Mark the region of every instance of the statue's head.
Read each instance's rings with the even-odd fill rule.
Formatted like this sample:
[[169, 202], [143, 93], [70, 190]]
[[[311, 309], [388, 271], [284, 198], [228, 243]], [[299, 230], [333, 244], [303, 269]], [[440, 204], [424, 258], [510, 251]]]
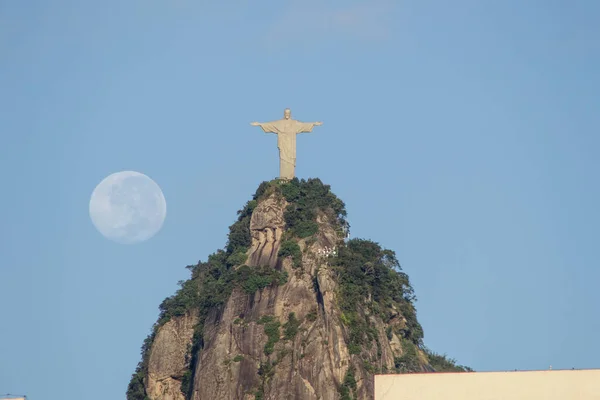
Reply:
[[291, 119], [291, 110], [288, 108], [287, 107], [284, 111], [284, 118], [287, 119]]

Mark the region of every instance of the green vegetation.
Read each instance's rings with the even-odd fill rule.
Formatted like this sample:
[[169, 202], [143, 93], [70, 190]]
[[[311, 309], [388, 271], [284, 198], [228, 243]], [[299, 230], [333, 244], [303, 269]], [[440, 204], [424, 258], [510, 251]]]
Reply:
[[396, 373], [401, 373], [416, 372], [421, 370], [421, 363], [418, 357], [418, 349], [416, 345], [412, 342], [406, 339], [402, 339], [402, 348], [403, 352], [402, 356], [394, 358], [394, 365]]
[[131, 379], [126, 392], [127, 399], [134, 399], [149, 400], [145, 393], [144, 380], [145, 372], [142, 370], [136, 370]]
[[435, 369], [436, 372], [474, 372], [470, 367], [456, 364], [456, 360], [449, 358], [445, 355], [441, 355], [434, 352], [426, 348], [423, 348], [424, 352], [428, 358], [430, 366]]
[[241, 355], [237, 355], [233, 358], [233, 362], [239, 362], [243, 360], [245, 358]]
[[341, 400], [351, 400], [356, 398], [356, 393], [357, 385], [354, 374], [355, 370], [353, 366], [350, 366], [347, 371], [342, 384], [339, 390]]
[[264, 347], [264, 352], [267, 356], [273, 353], [274, 349], [274, 345], [280, 340], [280, 322], [272, 316], [265, 315], [261, 317], [257, 323], [260, 324], [264, 324], [264, 331], [267, 336], [268, 340]]
[[271, 285], [282, 285], [286, 283], [288, 278], [288, 275], [286, 271], [278, 271], [268, 266], [256, 267], [250, 267], [243, 265], [236, 270], [234, 274], [234, 281], [243, 288], [246, 293], [253, 294], [257, 291]]
[[286, 340], [290, 340], [294, 338], [296, 335], [298, 331], [298, 329], [301, 323], [296, 317], [294, 312], [290, 312], [288, 316], [288, 321], [284, 324], [283, 329], [284, 327], [284, 337]]
[[241, 247], [237, 249], [236, 249], [235, 253], [232, 254], [228, 257], [227, 262], [230, 265], [241, 265], [245, 263], [247, 258], [247, 253], [248, 249], [245, 247]]
[[285, 348], [281, 350], [278, 353], [275, 361], [274, 364], [279, 364], [282, 360], [285, 357], [292, 352], [291, 351], [291, 350]]
[[285, 217], [286, 223], [293, 226], [292, 231], [297, 237], [302, 238], [306, 238], [311, 236], [317, 233], [319, 228], [318, 224], [313, 221], [303, 221], [293, 222], [290, 217], [290, 215], [296, 214], [296, 211], [291, 211], [295, 206], [291, 205], [286, 208]]
[[317, 210], [319, 210], [327, 215], [332, 222], [345, 227], [347, 223], [345, 220], [346, 213], [344, 203], [331, 192], [329, 185], [325, 185], [318, 179], [299, 180], [295, 178], [290, 181], [280, 185], [280, 189], [281, 193], [289, 203], [284, 213], [284, 218], [288, 228], [295, 237], [302, 238], [307, 238], [318, 232], [318, 225], [316, 222]]
[[363, 366], [366, 371], [373, 374], [379, 372], [378, 368], [375, 367], [371, 362], [364, 360], [363, 361]]
[[[339, 284], [339, 305], [342, 311], [341, 321], [348, 327], [349, 341], [348, 346], [351, 354], [360, 354], [364, 348], [371, 348], [375, 342], [379, 354], [381, 350], [376, 333], [369, 323], [365, 316], [365, 309], [380, 317], [384, 321], [389, 321], [396, 313], [393, 308], [401, 312], [407, 323], [395, 332], [399, 336], [415, 345], [421, 345], [423, 336], [423, 331], [416, 318], [416, 312], [413, 304], [415, 297], [407, 275], [402, 272], [400, 265], [393, 251], [382, 249], [378, 244], [371, 241], [359, 239], [352, 239], [338, 249], [338, 257], [333, 258], [330, 263], [337, 276]], [[388, 327], [387, 336], [391, 339], [393, 331]], [[369, 296], [371, 301], [366, 301]]]
[[315, 307], [313, 307], [310, 312], [306, 315], [306, 320], [310, 321], [308, 322], [312, 322], [316, 321], [318, 313], [317, 308]]
[[141, 350], [142, 359], [138, 364], [136, 369], [131, 379], [126, 392], [127, 400], [149, 400], [145, 392], [144, 379], [147, 374], [148, 361], [149, 359], [151, 346], [155, 337], [157, 329], [153, 329], [152, 333], [144, 340]]
[[269, 361], [260, 364], [260, 366], [258, 370], [258, 374], [261, 378], [261, 382], [260, 386], [255, 393], [255, 400], [264, 400], [264, 387], [268, 380], [275, 374], [274, 368], [276, 364]]
[[302, 267], [302, 253], [300, 248], [298, 244], [293, 240], [287, 240], [282, 242], [277, 256], [283, 258], [288, 257], [292, 257], [292, 264], [294, 268]]

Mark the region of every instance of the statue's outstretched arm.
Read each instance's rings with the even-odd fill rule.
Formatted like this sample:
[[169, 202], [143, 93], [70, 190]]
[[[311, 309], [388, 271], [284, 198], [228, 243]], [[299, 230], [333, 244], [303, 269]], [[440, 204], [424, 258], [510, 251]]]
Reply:
[[260, 126], [265, 133], [278, 133], [276, 126], [273, 123], [269, 122], [265, 123], [253, 122], [250, 124], [253, 126]]
[[300, 123], [300, 128], [298, 131], [298, 133], [305, 133], [312, 132], [313, 127], [316, 126], [321, 126], [322, 124], [322, 122], [303, 122], [305, 123]]

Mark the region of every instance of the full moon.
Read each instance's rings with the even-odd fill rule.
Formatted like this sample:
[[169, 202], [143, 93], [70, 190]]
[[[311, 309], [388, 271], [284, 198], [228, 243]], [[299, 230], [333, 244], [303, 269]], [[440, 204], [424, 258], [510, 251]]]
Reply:
[[162, 228], [166, 215], [166, 202], [160, 187], [149, 177], [141, 173], [133, 171], [121, 171], [110, 175], [101, 181], [95, 188], [91, 196], [89, 207], [90, 216], [93, 224], [102, 235], [115, 242], [122, 244], [132, 244], [142, 242], [151, 238]]

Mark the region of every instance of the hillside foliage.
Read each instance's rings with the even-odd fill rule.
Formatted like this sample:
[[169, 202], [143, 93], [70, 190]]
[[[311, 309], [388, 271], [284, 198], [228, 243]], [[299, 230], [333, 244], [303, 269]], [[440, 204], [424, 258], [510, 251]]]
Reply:
[[428, 359], [430, 366], [437, 372], [473, 372], [474, 370], [467, 366], [457, 364], [455, 359], [450, 358], [445, 355], [441, 355], [432, 351], [425, 347], [423, 349]]

